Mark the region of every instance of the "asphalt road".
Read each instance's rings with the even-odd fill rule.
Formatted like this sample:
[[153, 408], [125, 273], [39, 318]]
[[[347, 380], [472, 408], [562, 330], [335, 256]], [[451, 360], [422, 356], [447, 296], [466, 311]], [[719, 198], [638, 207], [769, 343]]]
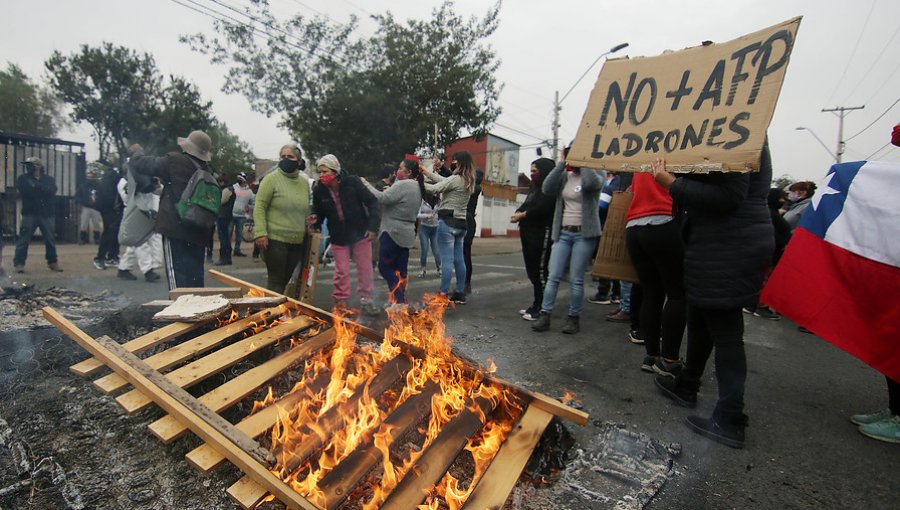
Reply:
[[[750, 418], [745, 450], [736, 450], [714, 443], [691, 432], [684, 423], [686, 415], [711, 413], [717, 391], [711, 362], [707, 369], [697, 410], [678, 409], [657, 392], [650, 375], [639, 370], [644, 348], [628, 342], [628, 325], [604, 322], [604, 315], [611, 307], [586, 303], [579, 335], [560, 334], [568, 297], [567, 285], [563, 284], [551, 332], [537, 334], [516, 312], [530, 303], [530, 286], [525, 277], [516, 240], [476, 240], [475, 246], [475, 275], [469, 303], [447, 314], [447, 330], [456, 340], [457, 347], [479, 361], [494, 360], [500, 377], [552, 396], [561, 396], [565, 389], [573, 390], [594, 422], [616, 422], [661, 441], [682, 443], [682, 455], [676, 459], [676, 473], [652, 502], [650, 508], [669, 509], [740, 508], [894, 509], [900, 490], [900, 446], [873, 441], [859, 434], [847, 418], [852, 414], [883, 409], [887, 403], [885, 378], [861, 362], [814, 336], [798, 332], [796, 326], [786, 319], [774, 322], [745, 315], [745, 339], [749, 368], [745, 409]], [[114, 270], [98, 271], [91, 266], [92, 246], [60, 246], [60, 263], [66, 272], [53, 274], [45, 268], [42, 246], [34, 244], [26, 274], [13, 276], [40, 286], [64, 286], [88, 293], [107, 291], [119, 298], [123, 307], [166, 297], [166, 283], [131, 282], [117, 279]], [[259, 285], [265, 282], [265, 267], [246, 258], [223, 270]], [[437, 291], [437, 274], [424, 278], [410, 277], [410, 300], [420, 299], [423, 293]], [[329, 307], [331, 270], [324, 269], [319, 279], [315, 305]], [[570, 426], [581, 444], [586, 444], [597, 427]], [[4, 269], [11, 270], [12, 247], [7, 244], [3, 258]], [[385, 283], [376, 277], [376, 289], [383, 294]], [[417, 267], [418, 255], [414, 251], [412, 267]]]

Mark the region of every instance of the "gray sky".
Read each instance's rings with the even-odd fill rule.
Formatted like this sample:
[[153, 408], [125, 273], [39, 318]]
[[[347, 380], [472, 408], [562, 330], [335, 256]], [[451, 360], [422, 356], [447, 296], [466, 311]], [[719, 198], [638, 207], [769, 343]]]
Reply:
[[[587, 1], [505, 0], [499, 28], [490, 41], [502, 61], [497, 80], [505, 85], [499, 101], [504, 110], [493, 133], [524, 145], [550, 138], [553, 92], [568, 90], [596, 57], [618, 43], [627, 42], [631, 45], [615, 56], [655, 56], [666, 50], [695, 46], [705, 39], [721, 43], [798, 16], [804, 16], [769, 134], [776, 174], [788, 173], [797, 178], [818, 180], [832, 163], [837, 141], [838, 118], [820, 109], [866, 105], [864, 110], [851, 112], [845, 119], [846, 161], [868, 158], [900, 161], [900, 150], [889, 145], [891, 127], [900, 121], [900, 47], [900, 3], [895, 0], [775, 0]], [[31, 0], [27, 2], [4, 2], [5, 23], [0, 35], [0, 66], [7, 60], [17, 64], [33, 79], [43, 80], [43, 62], [54, 49], [69, 54], [83, 44], [97, 45], [104, 40], [153, 54], [161, 71], [185, 76], [199, 86], [205, 98], [213, 101], [214, 114], [251, 145], [258, 157], [273, 157], [289, 135], [277, 127], [277, 121], [251, 111], [244, 97], [221, 93], [225, 67], [213, 65], [178, 41], [179, 34], [212, 31], [212, 20], [170, 0], [91, 0], [71, 1]], [[439, 0], [269, 0], [276, 13], [324, 14], [341, 22], [354, 13], [362, 19], [361, 34], [370, 33], [373, 25], [366, 19], [369, 14], [390, 10], [398, 19], [427, 17]], [[601, 65], [596, 66], [563, 103], [560, 137], [564, 143], [573, 138]], [[88, 125], [61, 134], [62, 138], [88, 142], [88, 159], [97, 156]], [[482, 16], [488, 4], [483, 0], [462, 0], [455, 3], [459, 14]], [[536, 157], [533, 148], [519, 154], [523, 167]], [[799, 126], [809, 127], [825, 144], [824, 148], [810, 132], [795, 130]], [[234, 6], [248, 1], [219, 0]], [[210, 0], [192, 0], [213, 7]]]

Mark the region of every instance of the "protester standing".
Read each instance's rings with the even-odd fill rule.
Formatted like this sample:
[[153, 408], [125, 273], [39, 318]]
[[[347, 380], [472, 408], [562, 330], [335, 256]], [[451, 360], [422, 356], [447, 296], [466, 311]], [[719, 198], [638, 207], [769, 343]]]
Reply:
[[796, 228], [803, 214], [810, 205], [816, 189], [816, 184], [810, 181], [802, 181], [793, 183], [789, 186], [786, 201], [782, 209], [782, 213], [785, 220], [790, 226], [792, 231]]
[[58, 263], [55, 234], [55, 196], [57, 192], [57, 187], [54, 178], [44, 172], [44, 164], [39, 158], [31, 156], [24, 161], [24, 172], [16, 179], [16, 188], [22, 200], [22, 219], [13, 262], [15, 270], [19, 273], [23, 273], [28, 253], [28, 248], [35, 231], [40, 228], [45, 245], [45, 257], [50, 271], [63, 272]]
[[252, 213], [255, 203], [255, 194], [247, 182], [247, 174], [244, 172], [239, 172], [236, 176], [236, 182], [231, 188], [234, 199], [231, 212], [232, 218], [230, 225], [229, 234], [234, 236], [233, 256], [238, 257], [244, 257], [247, 255], [241, 251], [242, 232], [247, 219]]
[[[464, 257], [464, 239], [467, 229], [467, 206], [469, 198], [475, 191], [475, 174], [472, 156], [466, 151], [458, 151], [453, 155], [450, 168], [452, 174], [448, 177], [441, 176], [442, 162], [436, 159], [434, 172], [426, 171], [425, 177], [429, 182], [425, 184], [427, 192], [439, 194], [441, 198], [438, 207], [438, 241], [441, 257], [441, 276], [440, 293], [459, 305], [467, 303], [464, 289], [466, 278], [466, 269]], [[454, 270], [456, 275], [456, 290], [450, 295], [450, 284]]]
[[748, 417], [744, 412], [744, 397], [747, 369], [743, 340], [744, 325], [742, 307], [757, 305], [766, 267], [770, 264], [774, 246], [774, 234], [766, 202], [772, 174], [771, 159], [767, 144], [763, 147], [759, 172], [743, 173], [712, 172], [708, 174], [689, 174], [677, 177], [667, 171], [664, 159], [658, 159], [651, 164], [656, 182], [668, 190], [674, 202], [683, 212], [685, 255], [684, 275], [687, 303], [688, 342], [684, 369], [674, 378], [658, 375], [654, 381], [664, 395], [685, 407], [695, 407], [700, 383], [708, 359], [715, 348], [715, 372], [719, 390], [719, 398], [711, 417], [688, 416], [687, 423], [693, 431], [733, 448], [743, 448]]
[[213, 264], [219, 266], [232, 265], [231, 227], [233, 206], [235, 202], [235, 196], [233, 192], [233, 187], [228, 185], [225, 175], [219, 175], [217, 181], [222, 192], [219, 209], [216, 221], [216, 229], [220, 244], [219, 253], [219, 259]]
[[580, 331], [580, 315], [582, 311], [584, 296], [584, 274], [594, 252], [601, 229], [599, 217], [599, 196], [606, 177], [606, 172], [569, 166], [562, 160], [550, 173], [541, 185], [544, 194], [554, 197], [556, 201], [552, 226], [553, 247], [549, 267], [550, 271], [538, 320], [531, 328], [537, 332], [548, 331], [559, 285], [567, 271], [569, 275], [570, 299], [567, 320], [561, 332], [574, 335]]
[[372, 300], [374, 277], [372, 265], [372, 239], [376, 237], [380, 222], [380, 208], [375, 197], [358, 176], [351, 175], [341, 168], [340, 162], [334, 155], [328, 154], [316, 161], [320, 179], [313, 191], [313, 214], [308, 221], [314, 230], [320, 230], [322, 222], [327, 219], [332, 252], [335, 262], [332, 297], [336, 309], [346, 308], [351, 293], [350, 270], [351, 255], [356, 266], [357, 274], [357, 289], [363, 311], [372, 314], [380, 312]]
[[165, 271], [170, 290], [180, 287], [204, 287], [204, 257], [206, 244], [210, 228], [189, 225], [182, 222], [176, 210], [176, 204], [180, 199], [189, 181], [198, 168], [210, 171], [209, 163], [212, 149], [212, 141], [205, 132], [197, 130], [190, 133], [187, 138], [178, 137], [177, 142], [183, 152], [171, 152], [164, 156], [154, 157], [145, 155], [141, 146], [135, 143], [129, 150], [131, 156], [130, 165], [135, 173], [158, 177], [163, 185], [156, 225], [157, 230], [163, 237], [163, 246]]
[[552, 243], [550, 231], [556, 199], [543, 193], [542, 184], [554, 167], [554, 161], [548, 158], [540, 158], [532, 162], [530, 170], [531, 185], [524, 201], [511, 218], [511, 222], [518, 224], [526, 273], [533, 288], [533, 301], [529, 307], [519, 312], [522, 318], [529, 321], [537, 320], [543, 300], [544, 289], [548, 276], [548, 268]]
[[76, 194], [76, 201], [81, 207], [79, 226], [79, 240], [78, 244], [82, 245], [91, 243], [91, 230], [93, 230], [93, 237], [96, 244], [99, 244], [101, 232], [101, 217], [100, 213], [96, 208], [97, 180], [95, 174], [91, 171], [86, 172], [86, 178], [78, 187]]
[[407, 158], [403, 160], [396, 171], [394, 183], [380, 192], [370, 185], [370, 190], [381, 205], [382, 209], [379, 238], [379, 260], [378, 265], [380, 273], [387, 283], [391, 303], [407, 304], [406, 292], [408, 271], [409, 250], [415, 245], [416, 227], [416, 218], [425, 193], [424, 178], [419, 166], [419, 161]]
[[269, 172], [261, 182], [255, 197], [255, 205], [253, 213], [255, 229], [255, 244], [261, 251], [267, 270], [267, 289], [283, 294], [295, 268], [303, 261], [307, 219], [310, 214], [310, 193], [309, 180], [300, 174], [302, 157], [298, 157], [292, 148], [283, 148], [281, 152], [283, 156], [279, 162], [277, 169]]
[[[127, 163], [124, 171], [125, 177], [121, 178], [118, 187], [120, 198], [127, 207], [135, 207], [148, 216], [154, 217], [158, 214], [159, 202], [159, 197], [156, 193], [156, 185], [151, 177], [143, 175], [136, 176]], [[153, 270], [156, 266], [155, 253], [155, 243], [159, 234], [154, 232], [142, 243], [135, 246], [127, 246], [117, 265], [117, 278], [134, 281], [138, 279], [130, 270], [136, 263], [146, 282], [151, 283], [158, 281], [161, 277]], [[124, 214], [120, 232], [127, 232], [130, 227], [128, 226], [129, 214]]]
[[463, 251], [466, 269], [466, 280], [464, 292], [467, 295], [471, 294], [471, 283], [473, 272], [473, 268], [471, 256], [472, 245], [475, 237], [477, 228], [476, 213], [478, 199], [482, 192], [482, 184], [484, 173], [481, 169], [476, 169], [475, 190], [470, 196], [466, 208], [466, 234], [464, 240]]
[[103, 224], [103, 231], [101, 235], [97, 254], [93, 261], [95, 268], [103, 271], [108, 267], [117, 267], [119, 262], [118, 256], [119, 252], [118, 234], [124, 206], [118, 191], [118, 184], [122, 177], [122, 173], [118, 167], [107, 168], [101, 178], [97, 188], [96, 207], [102, 216]]
[[441, 263], [437, 239], [437, 230], [438, 222], [437, 213], [435, 207], [437, 203], [437, 198], [430, 194], [426, 194], [422, 201], [417, 217], [419, 221], [418, 229], [418, 233], [420, 244], [420, 271], [419, 276], [424, 278], [427, 274], [427, 260], [430, 247], [435, 264], [436, 270], [440, 276], [440, 267]]

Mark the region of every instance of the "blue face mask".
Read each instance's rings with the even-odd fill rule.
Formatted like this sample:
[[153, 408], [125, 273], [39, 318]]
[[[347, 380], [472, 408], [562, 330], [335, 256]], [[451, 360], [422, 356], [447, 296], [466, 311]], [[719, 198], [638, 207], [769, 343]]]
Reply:
[[286, 158], [282, 158], [278, 165], [280, 169], [287, 173], [292, 173], [298, 170], [299, 166], [300, 166], [298, 160], [293, 160]]

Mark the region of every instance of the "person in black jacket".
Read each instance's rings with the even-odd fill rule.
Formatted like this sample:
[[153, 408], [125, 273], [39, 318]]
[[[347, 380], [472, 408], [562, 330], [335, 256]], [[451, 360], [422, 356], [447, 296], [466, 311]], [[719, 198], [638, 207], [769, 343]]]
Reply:
[[686, 292], [688, 341], [685, 367], [676, 377], [656, 376], [655, 383], [662, 393], [684, 407], [695, 407], [701, 377], [710, 354], [716, 348], [715, 369], [719, 392], [719, 398], [711, 417], [688, 416], [687, 423], [693, 431], [733, 448], [743, 448], [748, 417], [744, 412], [744, 395], [747, 367], [743, 341], [744, 328], [742, 307], [756, 307], [765, 271], [770, 264], [774, 248], [774, 234], [766, 200], [771, 181], [772, 169], [768, 146], [764, 145], [758, 172], [744, 173], [713, 172], [703, 175], [692, 174], [676, 177], [667, 171], [664, 159], [652, 163], [655, 180], [670, 192], [676, 208], [681, 210], [682, 234], [685, 245], [684, 279]]
[[129, 148], [131, 169], [136, 173], [159, 178], [164, 186], [160, 201], [155, 230], [163, 236], [163, 250], [166, 274], [170, 290], [180, 287], [204, 287], [204, 260], [205, 248], [210, 228], [193, 226], [182, 222], [176, 209], [176, 205], [198, 167], [210, 170], [209, 164], [212, 150], [212, 141], [206, 133], [200, 130], [191, 132], [187, 138], [178, 137], [177, 142], [183, 152], [172, 152], [160, 157], [145, 156], [142, 146], [135, 144]]
[[312, 214], [307, 220], [314, 230], [320, 230], [323, 221], [327, 219], [332, 252], [335, 262], [332, 297], [337, 308], [346, 307], [350, 294], [350, 263], [351, 253], [357, 269], [357, 288], [363, 310], [368, 313], [376, 313], [372, 297], [374, 282], [374, 272], [372, 266], [372, 241], [377, 235], [380, 224], [380, 207], [375, 197], [357, 177], [342, 170], [339, 162], [334, 155], [325, 155], [317, 161], [320, 178], [313, 190]]
[[511, 218], [511, 222], [518, 223], [526, 273], [533, 287], [533, 303], [527, 308], [519, 312], [522, 318], [529, 321], [537, 320], [539, 314], [548, 275], [548, 267], [552, 242], [550, 231], [555, 205], [555, 197], [546, 196], [541, 189], [543, 181], [556, 164], [550, 158], [540, 158], [532, 162], [530, 171], [531, 185], [524, 201]]
[[90, 244], [90, 231], [92, 226], [95, 244], [99, 244], [101, 232], [101, 217], [100, 213], [96, 208], [97, 180], [93, 172], [87, 171], [85, 180], [78, 186], [76, 194], [76, 201], [81, 207], [81, 211], [79, 225], [80, 229], [79, 236], [79, 245]]
[[476, 218], [476, 212], [478, 199], [482, 192], [482, 184], [484, 176], [484, 172], [480, 169], [476, 169], [475, 191], [470, 196], [467, 204], [466, 213], [466, 218], [467, 228], [463, 246], [464, 260], [467, 269], [464, 293], [467, 295], [471, 294], [471, 284], [473, 268], [471, 256], [471, 252], [477, 227]]
[[14, 268], [19, 273], [23, 273], [27, 257], [29, 244], [36, 229], [40, 228], [46, 249], [45, 256], [49, 269], [59, 272], [63, 271], [58, 264], [55, 235], [55, 206], [54, 199], [57, 192], [57, 187], [54, 178], [44, 173], [44, 164], [38, 157], [30, 157], [23, 164], [26, 170], [16, 179], [16, 186], [22, 201], [22, 219], [14, 257]]

